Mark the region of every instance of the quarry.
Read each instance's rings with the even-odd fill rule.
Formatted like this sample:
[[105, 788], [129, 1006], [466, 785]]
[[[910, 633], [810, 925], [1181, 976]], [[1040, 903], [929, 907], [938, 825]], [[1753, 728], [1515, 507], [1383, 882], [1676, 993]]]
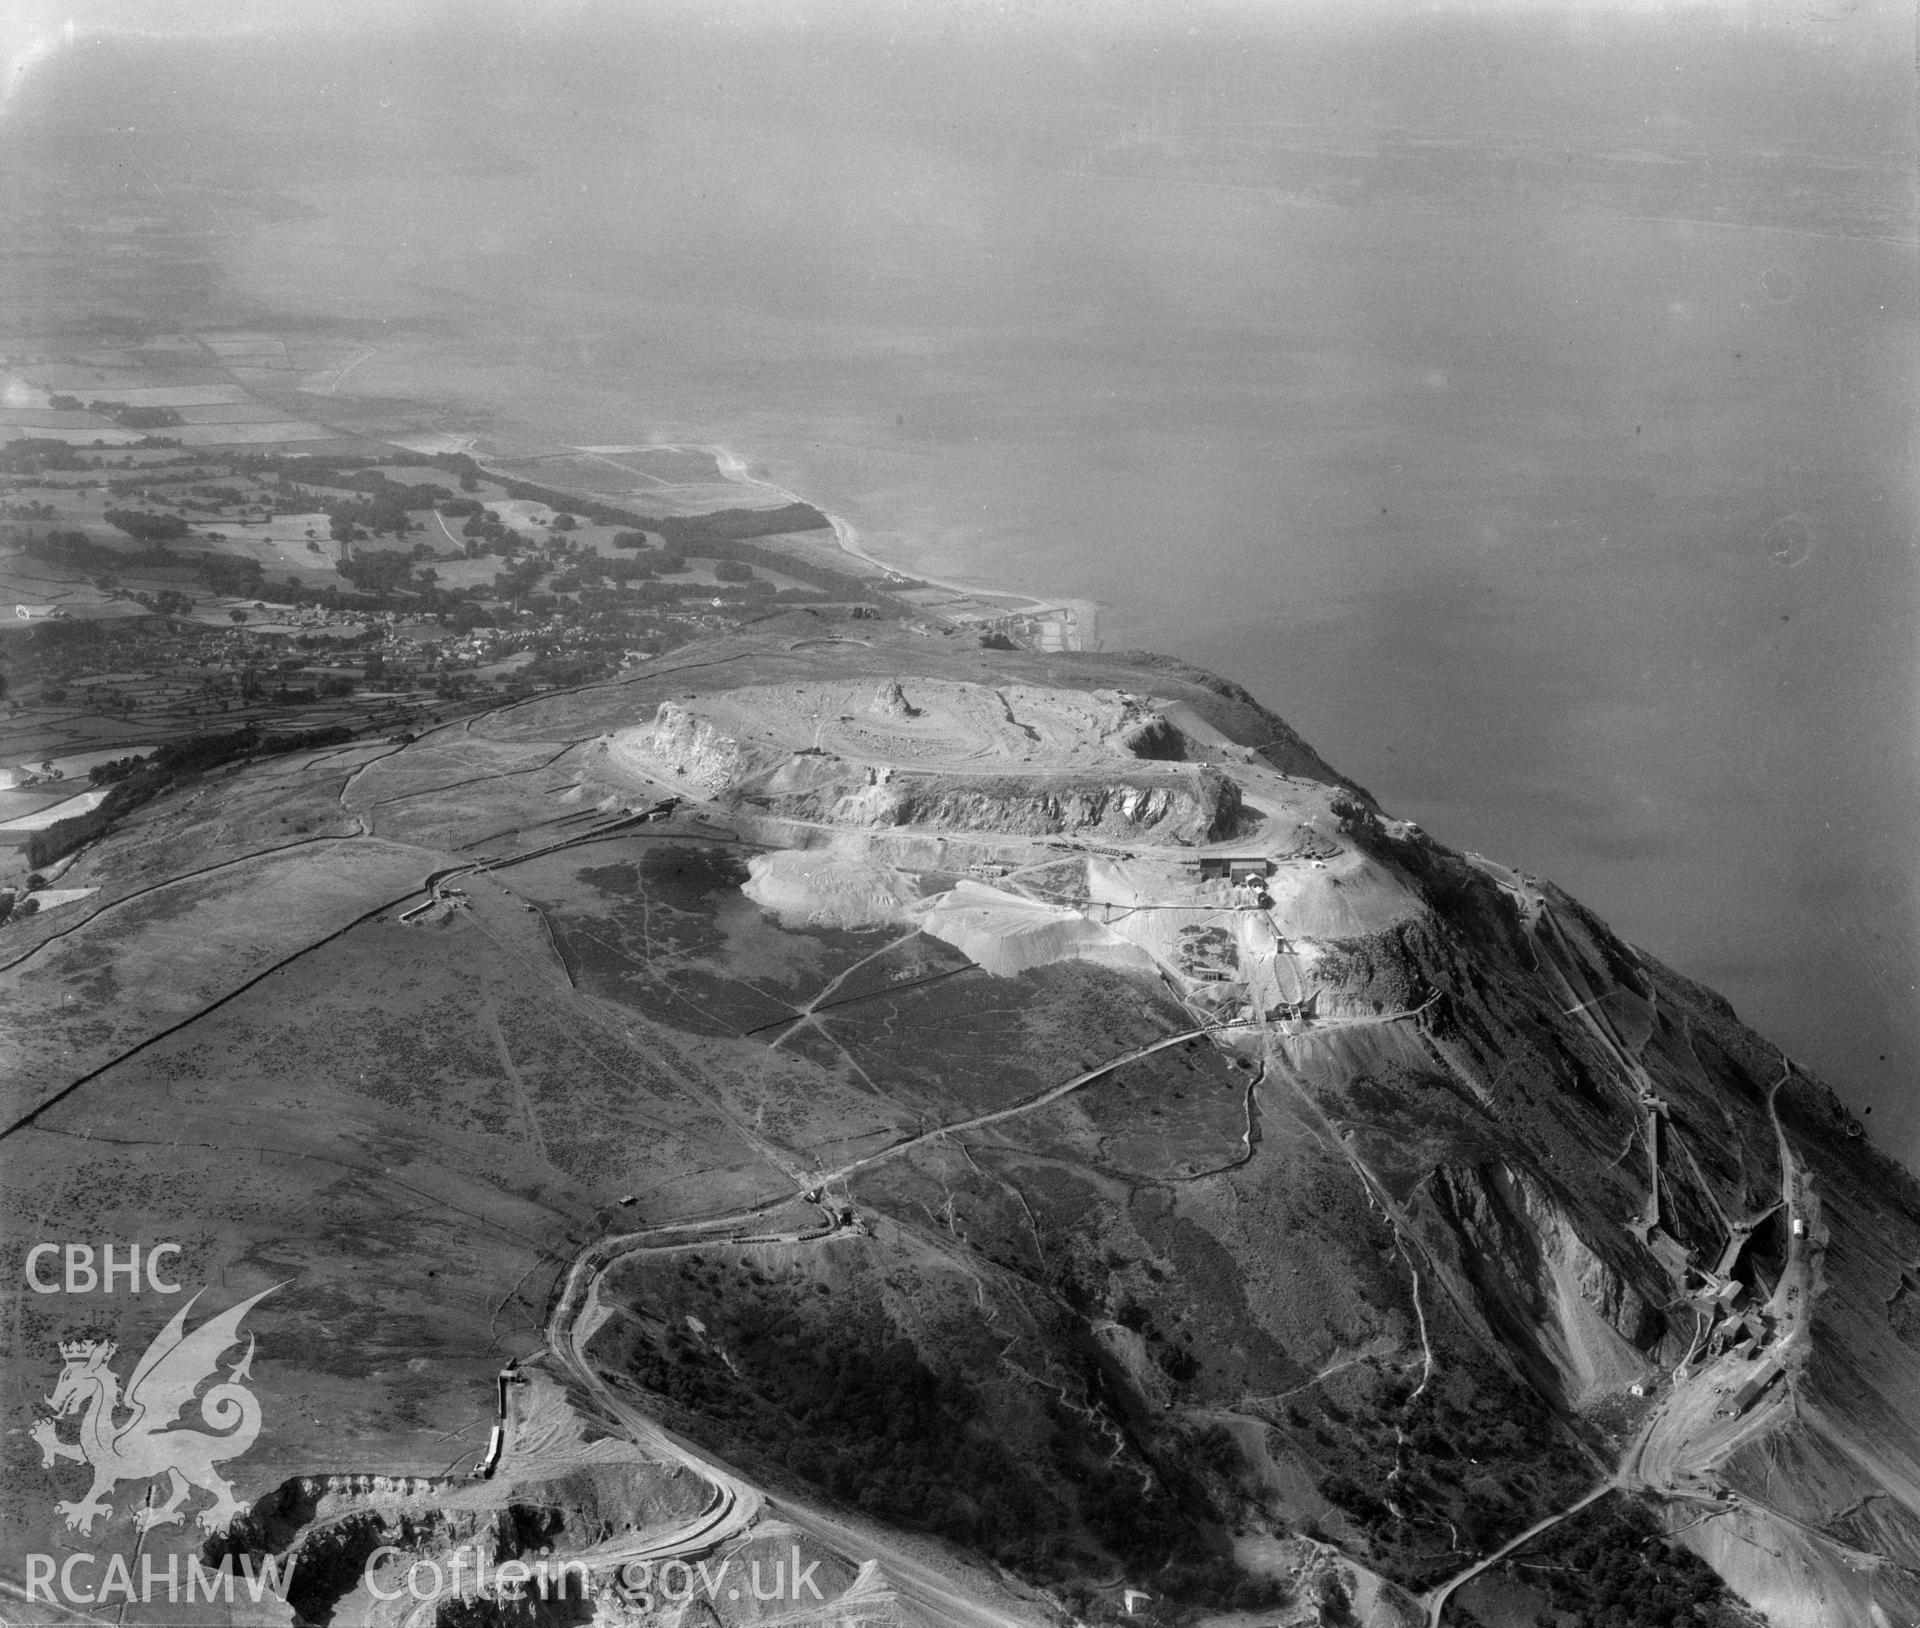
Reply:
[[[261, 1438], [236, 1468], [243, 1513], [225, 1525], [141, 1528], [123, 1495], [94, 1544], [293, 1579], [261, 1621], [424, 1628], [591, 1620], [612, 1627], [834, 1620], [931, 1628], [1061, 1628], [1098, 1621], [1423, 1625], [1542, 1609], [1578, 1554], [1686, 1577], [1697, 1620], [1875, 1628], [1917, 1608], [1920, 1203], [1825, 1089], [1745, 1030], [1722, 1001], [1620, 940], [1560, 889], [1395, 820], [1242, 690], [1160, 657], [1001, 650], [862, 618], [857, 640], [804, 611], [698, 644], [616, 681], [532, 695], [406, 737], [332, 744], [183, 785], [75, 859], [65, 920], [14, 924], [2, 986], [11, 1168], [64, 1194], [89, 1237], [115, 1238], [158, 1179], [183, 1218], [170, 1280], [254, 1293]], [[60, 1554], [51, 1423], [12, 1436], [0, 1515], [23, 1553]], [[74, 1307], [23, 1296], [17, 1352], [69, 1347]], [[87, 1325], [131, 1345], [152, 1335], [131, 1298]]]
[[[848, 928], [910, 923], [1000, 977], [1069, 957], [1162, 977], [1212, 1023], [1303, 1022], [1317, 942], [1387, 929], [1417, 914], [1418, 902], [1351, 839], [1355, 805], [1336, 786], [1288, 776], [1224, 735], [1184, 704], [1122, 691], [1081, 692], [892, 677], [833, 685], [764, 686], [660, 703], [654, 717], [596, 741], [586, 761], [616, 787], [601, 804], [630, 810], [663, 792], [692, 793], [725, 809], [730, 820], [769, 845], [751, 859], [747, 896], [791, 922]], [[1319, 1011], [1327, 1019], [1378, 1015], [1345, 1012], [1334, 995]], [[921, 878], [956, 874], [950, 887]]]

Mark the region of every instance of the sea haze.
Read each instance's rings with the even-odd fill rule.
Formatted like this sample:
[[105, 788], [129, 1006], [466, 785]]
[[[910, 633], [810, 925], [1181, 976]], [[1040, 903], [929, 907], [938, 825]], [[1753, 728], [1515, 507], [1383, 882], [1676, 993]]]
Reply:
[[1829, 26], [1759, 11], [1462, 13], [1065, 7], [1017, 22], [979, 11], [581, 9], [488, 15], [420, 10], [372, 29], [163, 40], [86, 34], [42, 60], [0, 115], [6, 205], [40, 233], [8, 262], [10, 344], [87, 322], [337, 330], [368, 350], [340, 389], [397, 405], [426, 403], [494, 450], [657, 440], [721, 442], [858, 527], [866, 546], [912, 570], [1100, 601], [1105, 642], [1170, 649], [1246, 683], [1387, 804], [1445, 839], [1551, 876], [1830, 1078], [1910, 1162], [1920, 1147], [1915, 669], [1915, 303], [1909, 50], [1871, 9]]

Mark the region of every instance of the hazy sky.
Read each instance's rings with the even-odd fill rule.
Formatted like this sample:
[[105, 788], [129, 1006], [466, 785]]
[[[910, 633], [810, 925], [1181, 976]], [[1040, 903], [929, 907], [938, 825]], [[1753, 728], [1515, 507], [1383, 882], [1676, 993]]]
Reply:
[[0, 111], [62, 50], [87, 37], [240, 41], [300, 33], [364, 39], [380, 54], [405, 57], [409, 41], [507, 42], [532, 52], [604, 52], [633, 66], [670, 40], [720, 51], [743, 36], [790, 41], [856, 82], [850, 101], [873, 100], [873, 81], [905, 69], [938, 81], [931, 111], [956, 123], [972, 119], [1044, 126], [1050, 98], [1091, 93], [1121, 102], [1173, 97], [1185, 112], [1276, 110], [1315, 123], [1524, 129], [1641, 124], [1653, 138], [1702, 124], [1733, 140], [1762, 135], [1784, 115], [1796, 134], [1831, 152], [1910, 142], [1914, 12], [1907, 0], [1711, 0], [1681, 6], [1656, 0], [1085, 0], [619, 0], [334, 0], [296, 6], [277, 0], [11, 0], [0, 8]]
[[1455, 13], [1486, 17], [1537, 13], [1584, 20], [1624, 15], [1673, 21], [1692, 13], [1711, 13], [1744, 29], [1789, 35], [1833, 52], [1911, 60], [1915, 9], [1905, 0], [1700, 0], [1682, 5], [1665, 0], [1361, 0], [1049, 0], [1017, 5], [1001, 0], [668, 0], [637, 7], [626, 0], [326, 0], [294, 7], [275, 0], [12, 0], [0, 12], [0, 49], [12, 81], [73, 35], [104, 29], [153, 36], [189, 36], [347, 29], [391, 32], [452, 14], [473, 22], [529, 28], [620, 29], [668, 15], [724, 20], [730, 25], [778, 30], [853, 18], [880, 29], [1042, 27], [1089, 36], [1141, 27], [1297, 26], [1305, 20], [1365, 27], [1387, 20]]

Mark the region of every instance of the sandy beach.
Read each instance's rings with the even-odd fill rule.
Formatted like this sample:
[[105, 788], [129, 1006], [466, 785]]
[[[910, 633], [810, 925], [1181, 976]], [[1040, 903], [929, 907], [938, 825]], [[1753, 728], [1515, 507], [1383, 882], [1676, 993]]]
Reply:
[[1084, 650], [1096, 647], [1098, 602], [1081, 599], [1041, 598], [1002, 589], [942, 579], [900, 567], [872, 555], [861, 546], [858, 530], [851, 522], [792, 490], [751, 473], [747, 461], [731, 448], [715, 443], [672, 449], [708, 452], [725, 479], [776, 496], [783, 502], [810, 504], [826, 516], [841, 551], [892, 578], [910, 580], [975, 600], [997, 602], [1005, 607], [1004, 614], [1029, 617], [1039, 622], [1058, 621], [1062, 626], [1063, 648]]

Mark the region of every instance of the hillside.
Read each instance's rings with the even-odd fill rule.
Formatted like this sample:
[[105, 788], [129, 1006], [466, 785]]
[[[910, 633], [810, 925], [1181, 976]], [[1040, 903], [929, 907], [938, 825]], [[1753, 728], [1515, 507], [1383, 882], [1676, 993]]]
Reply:
[[[774, 1622], [817, 1616], [973, 1628], [1110, 1619], [1276, 1623], [1752, 1622], [1842, 1628], [1920, 1621], [1920, 1187], [1874, 1149], [1836, 1096], [1745, 1027], [1724, 1001], [1615, 935], [1565, 892], [1397, 821], [1237, 686], [1149, 655], [1042, 654], [798, 610], [672, 652], [614, 681], [512, 701], [407, 739], [330, 744], [181, 778], [80, 855], [62, 885], [98, 890], [54, 917], [14, 920], [0, 937], [0, 1156], [13, 1258], [49, 1238], [179, 1245], [167, 1268], [207, 1316], [247, 1299], [259, 1441], [228, 1465], [242, 1513], [136, 1532], [143, 1485], [125, 1480], [85, 1539], [96, 1560], [292, 1562], [296, 1582], [266, 1620], [339, 1623], [583, 1621]], [[77, 1601], [33, 1566], [80, 1543], [53, 1505], [84, 1491], [78, 1464], [44, 1460], [48, 1395], [79, 1338], [115, 1340], [122, 1378], [180, 1301], [21, 1293], [0, 1345], [11, 1394], [0, 1524], [13, 1601], [32, 1620], [68, 1620]], [[498, 1572], [574, 1561], [573, 1595], [528, 1612]], [[411, 1597], [397, 1580], [424, 1559], [436, 1583]]]

